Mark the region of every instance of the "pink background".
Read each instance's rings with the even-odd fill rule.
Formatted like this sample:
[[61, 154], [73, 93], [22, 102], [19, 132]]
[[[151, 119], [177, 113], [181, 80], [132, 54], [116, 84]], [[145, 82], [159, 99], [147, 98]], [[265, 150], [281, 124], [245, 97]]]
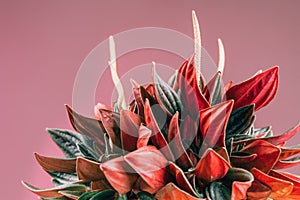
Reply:
[[[272, 124], [275, 135], [280, 133], [296, 124], [299, 120], [300, 107], [299, 82], [300, 69], [299, 64], [300, 42], [299, 37], [300, 1], [295, 0], [283, 1], [268, 0], [262, 1], [163, 1], [130, 1], [130, 4], [123, 1], [58, 1], [24, 1], [0, 0], [0, 46], [1, 136], [1, 199], [36, 199], [36, 197], [22, 187], [20, 181], [25, 180], [35, 185], [50, 186], [50, 180], [34, 160], [33, 155], [35, 151], [47, 155], [58, 156], [62, 155], [44, 131], [46, 127], [70, 128], [63, 105], [72, 103], [72, 90], [75, 76], [83, 60], [92, 49], [111, 34], [115, 34], [133, 28], [149, 26], [170, 28], [186, 34], [192, 37], [191, 10], [196, 10], [202, 29], [203, 46], [217, 62], [217, 38], [221, 37], [225, 43], [226, 53], [225, 81], [231, 79], [235, 82], [241, 81], [251, 76], [260, 69], [266, 69], [271, 66], [280, 65], [280, 86], [275, 100], [267, 107], [258, 112], [257, 126]], [[157, 53], [138, 52], [131, 54], [119, 62], [125, 72], [127, 67], [146, 61], [150, 62]], [[101, 102], [109, 102], [110, 93], [104, 90], [97, 93], [98, 101], [101, 95]], [[292, 140], [291, 144], [300, 143], [300, 134]], [[289, 170], [300, 175], [299, 167]], [[170, 58], [166, 55], [158, 58], [162, 60]], [[181, 64], [175, 60], [172, 64], [177, 65]], [[108, 80], [109, 85], [113, 84]]]

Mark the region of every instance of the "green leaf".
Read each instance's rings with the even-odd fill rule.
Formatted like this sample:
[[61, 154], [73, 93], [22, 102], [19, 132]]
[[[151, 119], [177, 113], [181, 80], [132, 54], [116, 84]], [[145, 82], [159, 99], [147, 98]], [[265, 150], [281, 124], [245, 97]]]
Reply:
[[251, 104], [251, 105], [240, 108], [233, 111], [230, 116], [227, 125], [226, 130], [226, 134], [227, 138], [231, 136], [232, 135], [238, 135], [243, 133], [248, 129], [249, 129], [252, 124], [254, 119], [251, 118], [253, 118], [254, 108], [254, 104]]
[[208, 186], [210, 187], [206, 187], [205, 192], [208, 199], [215, 200], [230, 200], [231, 198], [231, 191], [225, 186], [221, 183], [216, 182], [214, 181]]
[[84, 157], [88, 158], [92, 158], [96, 160], [100, 159], [99, 158], [99, 154], [97, 153], [91, 148], [82, 143], [78, 143], [77, 145], [79, 150]]
[[68, 158], [75, 158], [81, 156], [83, 156], [77, 147], [78, 142], [79, 143], [82, 143], [82, 141], [79, 135], [79, 134], [73, 132], [68, 130], [54, 129], [46, 129], [52, 139], [58, 146]]
[[56, 186], [70, 183], [75, 182], [79, 181], [78, 180], [77, 175], [74, 173], [66, 173], [58, 172], [46, 171], [53, 179], [52, 181]]
[[180, 100], [178, 96], [174, 90], [166, 83], [160, 78], [156, 72], [155, 67], [153, 69], [153, 79], [155, 90], [156, 95], [160, 103], [170, 115], [174, 115], [178, 110], [180, 114], [180, 112], [182, 109], [182, 105]]
[[100, 192], [98, 191], [93, 191], [91, 192], [87, 192], [81, 195], [78, 199], [79, 200], [88, 200], [98, 193]]
[[61, 197], [53, 198], [45, 198], [41, 197], [40, 200], [69, 200], [71, 199], [64, 196]]
[[74, 198], [78, 199], [84, 192], [80, 191], [75, 191], [63, 190], [58, 192], [61, 194], [62, 194], [67, 197], [70, 198], [74, 199]]
[[[114, 200], [115, 198], [115, 191], [111, 190], [107, 190], [99, 192], [91, 198], [89, 199], [92, 200]], [[80, 198], [79, 200], [81, 200]]]
[[217, 104], [221, 103], [222, 99], [222, 84], [221, 77], [220, 73], [218, 73], [216, 78], [215, 81], [212, 91], [210, 98], [210, 102], [211, 106], [213, 106]]
[[170, 77], [168, 81], [168, 85], [173, 88], [176, 82], [178, 71], [176, 70], [174, 74]]
[[143, 191], [137, 193], [137, 197], [141, 200], [155, 200], [154, 196], [147, 192]]

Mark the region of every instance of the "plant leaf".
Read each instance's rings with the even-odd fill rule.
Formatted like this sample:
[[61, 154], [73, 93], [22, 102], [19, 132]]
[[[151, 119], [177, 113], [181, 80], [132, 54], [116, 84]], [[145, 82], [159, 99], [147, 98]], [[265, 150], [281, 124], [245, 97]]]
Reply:
[[114, 200], [115, 198], [116, 192], [112, 190], [104, 190], [106, 191], [101, 191], [96, 194], [89, 199], [90, 200]]
[[275, 164], [274, 169], [283, 169], [292, 167], [297, 165], [300, 164], [300, 156], [297, 156], [295, 157], [283, 160], [280, 160]]
[[169, 146], [176, 160], [176, 163], [185, 171], [186, 171], [193, 166], [193, 164], [188, 155], [182, 143], [180, 134], [179, 129], [178, 121], [179, 119], [179, 115], [177, 111], [173, 117], [172, 118], [169, 127], [168, 138]]
[[169, 175], [167, 172], [166, 166], [168, 165], [168, 162], [161, 152], [155, 147], [153, 146], [147, 146], [140, 148], [135, 151], [130, 153], [125, 156], [124, 157], [125, 161], [138, 173], [141, 177], [154, 191], [158, 191], [160, 189], [166, 184], [169, 179]]
[[209, 108], [200, 111], [200, 128], [204, 142], [205, 143], [210, 147], [224, 147], [225, 145], [225, 133], [227, 122], [231, 113], [231, 112], [233, 105], [233, 101], [231, 100], [226, 102], [225, 102]]
[[206, 151], [198, 163], [195, 168], [195, 174], [198, 179], [205, 182], [205, 183], [209, 183], [215, 180], [221, 179], [225, 176], [227, 172], [230, 168], [230, 166], [223, 157], [222, 157], [213, 150], [209, 148]]
[[76, 169], [79, 180], [91, 182], [89, 181], [95, 181], [105, 179], [105, 177], [103, 173], [100, 169], [100, 163], [84, 158], [79, 157], [78, 159], [77, 157], [76, 168]]
[[159, 190], [155, 196], [156, 199], [159, 200], [178, 200], [176, 199], [185, 200], [202, 200], [199, 198], [193, 197], [193, 196], [182, 190], [178, 188], [175, 184], [171, 183], [169, 183], [165, 186], [160, 190]]
[[76, 159], [73, 158], [69, 159], [64, 159], [49, 157], [43, 156], [37, 153], [34, 153], [35, 157], [38, 162], [42, 167], [44, 170], [49, 171], [61, 172], [68, 173], [75, 173], [76, 171]]
[[283, 197], [287, 196], [292, 192], [293, 188], [293, 183], [291, 182], [280, 179], [270, 176], [259, 170], [255, 168], [254, 167], [251, 171], [251, 172], [255, 178], [255, 179], [259, 181], [270, 188], [271, 188], [272, 192], [270, 196], [270, 198], [279, 199]]
[[141, 148], [142, 147], [147, 146], [148, 143], [152, 134], [152, 131], [145, 126], [141, 125], [139, 128], [138, 133], [139, 137], [138, 135], [137, 148]]
[[87, 158], [91, 158], [95, 160], [98, 160], [100, 156], [99, 155], [98, 153], [97, 153], [91, 148], [87, 146], [83, 143], [78, 143], [80, 144], [77, 144], [79, 150], [83, 156]]
[[278, 85], [278, 66], [276, 66], [251, 78], [246, 81], [236, 85], [230, 88], [226, 93], [227, 99], [233, 99], [235, 102], [234, 109], [248, 105], [255, 104], [255, 110], [258, 110], [268, 104], [274, 97], [276, 93]]
[[217, 200], [230, 200], [231, 198], [231, 193], [229, 189], [224, 185], [215, 181], [214, 181], [208, 186], [210, 187], [207, 187], [205, 191], [206, 191], [206, 195], [208, 199]]
[[272, 191], [271, 190], [269, 187], [256, 180], [254, 180], [254, 181], [249, 189], [248, 188], [247, 194], [247, 198], [250, 200], [264, 199], [268, 199]]
[[77, 144], [82, 142], [80, 136], [75, 133], [72, 132], [68, 130], [54, 129], [46, 129], [48, 133], [52, 139], [58, 146], [68, 158], [74, 158], [82, 155], [78, 149], [77, 148]]
[[208, 101], [209, 101], [211, 106], [213, 106], [217, 104], [221, 103], [222, 99], [223, 91], [223, 85], [221, 79], [221, 72], [217, 72], [214, 77], [210, 80], [204, 88], [203, 90], [203, 94]]
[[153, 80], [155, 91], [156, 96], [158, 101], [162, 107], [170, 114], [168, 115], [173, 115], [177, 112], [175, 111], [181, 112], [182, 109], [182, 105], [179, 98], [174, 90], [166, 83], [162, 80], [156, 72], [156, 70], [154, 66], [153, 69]]
[[89, 137], [98, 143], [99, 150], [101, 150], [101, 153], [104, 153], [105, 149], [104, 136], [105, 130], [101, 121], [83, 116], [77, 113], [73, 110], [67, 105], [66, 106], [67, 112], [71, 123], [73, 128], [78, 132], [81, 134]]
[[[100, 165], [100, 168], [103, 172], [105, 176], [114, 189], [120, 194], [125, 194], [130, 191], [132, 190], [133, 186], [136, 181], [138, 176], [137, 175], [134, 170], [134, 169], [130, 168], [132, 167], [126, 163], [123, 156], [122, 156], [110, 160]], [[131, 153], [127, 154], [130, 155]]]
[[154, 196], [149, 193], [144, 191], [141, 191], [136, 194], [139, 199], [140, 200], [155, 200]]

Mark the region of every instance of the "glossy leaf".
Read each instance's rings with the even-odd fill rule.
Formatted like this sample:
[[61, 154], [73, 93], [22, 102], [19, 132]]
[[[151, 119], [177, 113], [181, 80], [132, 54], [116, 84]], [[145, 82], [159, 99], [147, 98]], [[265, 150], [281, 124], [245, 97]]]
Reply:
[[89, 199], [90, 200], [114, 200], [115, 198], [115, 191], [111, 190], [104, 190], [106, 191], [101, 191], [96, 194]]
[[238, 135], [244, 133], [251, 125], [252, 124], [251, 121], [254, 111], [254, 104], [251, 104], [237, 109], [231, 112], [226, 129], [226, 137], [228, 137], [232, 135]]
[[103, 173], [100, 169], [100, 163], [84, 158], [77, 158], [76, 167], [76, 169], [79, 180], [86, 181], [95, 181], [103, 179], [105, 179], [105, 177]]
[[67, 112], [71, 123], [74, 129], [75, 130], [81, 134], [89, 137], [99, 144], [99, 147], [102, 153], [103, 153], [105, 149], [104, 138], [104, 134], [105, 130], [101, 121], [83, 116], [77, 113], [73, 110], [67, 105], [66, 106]]
[[139, 200], [155, 200], [154, 196], [147, 192], [141, 191], [136, 194], [136, 196], [137, 196]]
[[176, 199], [185, 200], [201, 200], [201, 198], [198, 198], [194, 197], [186, 192], [178, 188], [175, 184], [171, 183], [169, 183], [165, 186], [160, 190], [159, 190], [155, 196], [156, 199], [159, 200], [178, 200]]
[[205, 193], [208, 199], [217, 200], [230, 200], [231, 198], [231, 194], [230, 190], [226, 186], [221, 183], [214, 181], [206, 188]]
[[148, 100], [146, 100], [144, 108], [145, 108], [144, 113], [145, 117], [145, 121], [148, 128], [152, 131], [152, 135], [150, 139], [153, 144], [158, 148], [160, 149], [160, 150], [168, 160], [173, 161], [174, 161], [174, 157], [169, 147], [167, 142], [162, 133], [159, 127], [156, 122], [156, 118], [154, 116], [152, 111]]
[[179, 123], [178, 125], [179, 115], [177, 111], [176, 114], [173, 116], [169, 126], [168, 138], [169, 146], [176, 160], [176, 163], [185, 171], [186, 171], [193, 166], [193, 164], [188, 155], [182, 143], [180, 134], [179, 129]]
[[217, 105], [200, 111], [200, 128], [202, 135], [204, 139], [204, 143], [208, 144], [209, 147], [224, 147], [225, 145], [225, 133], [226, 127], [233, 105], [233, 101], [228, 101]]
[[298, 157], [295, 157], [283, 160], [280, 160], [275, 164], [274, 169], [283, 169], [292, 167], [296, 166], [300, 164], [300, 156], [296, 156]]
[[267, 199], [270, 195], [272, 191], [269, 187], [256, 180], [254, 180], [254, 181], [249, 189], [248, 188], [247, 195], [247, 199], [252, 200], [263, 200]]
[[180, 90], [182, 98], [182, 103], [185, 110], [185, 112], [189, 113], [193, 119], [197, 118], [199, 114], [199, 111], [208, 107], [209, 107], [209, 103], [208, 102], [203, 95], [199, 88], [197, 80], [196, 69], [193, 64], [193, 57], [191, 57], [182, 64], [178, 72], [177, 79], [175, 86], [174, 85], [175, 90]]
[[120, 114], [120, 121], [121, 137], [121, 141], [123, 150], [130, 152], [135, 150], [137, 147], [136, 143], [137, 145], [139, 127], [141, 123], [141, 120], [139, 116], [131, 112], [126, 110], [122, 110]]
[[234, 108], [235, 109], [251, 104], [255, 104], [255, 110], [258, 110], [268, 104], [274, 97], [276, 93], [278, 85], [278, 65], [272, 68], [251, 78], [246, 81], [236, 85], [230, 88], [226, 93], [227, 99], [232, 99], [235, 101]]
[[91, 158], [95, 160], [98, 160], [100, 156], [98, 156], [100, 155], [91, 148], [82, 143], [78, 143], [80, 144], [77, 144], [79, 150], [83, 156], [87, 158]]
[[280, 179], [270, 176], [255, 168], [254, 167], [251, 171], [256, 180], [260, 181], [262, 183], [270, 188], [271, 188], [272, 192], [270, 195], [271, 198], [281, 198], [287, 196], [292, 192], [293, 188], [293, 183], [291, 182]]
[[197, 178], [207, 183], [223, 178], [225, 176], [227, 172], [230, 168], [230, 166], [223, 157], [222, 157], [213, 150], [208, 148], [198, 163], [195, 168], [195, 174]]
[[298, 146], [282, 147], [281, 148], [280, 160], [282, 160], [295, 155], [300, 154], [300, 145], [296, 145]]
[[75, 191], [63, 190], [58, 192], [66, 197], [68, 197], [68, 198], [77, 200], [84, 192], [80, 191]]
[[81, 154], [77, 147], [77, 144], [82, 142], [81, 138], [77, 134], [72, 132], [68, 130], [54, 129], [46, 129], [48, 133], [52, 139], [58, 146], [68, 158], [74, 158], [80, 156], [81, 156]]
[[76, 159], [73, 158], [69, 159], [62, 159], [50, 157], [43, 156], [37, 153], [34, 153], [35, 157], [38, 162], [42, 167], [44, 170], [49, 171], [61, 172], [68, 173], [72, 173], [76, 172]]
[[256, 168], [266, 173], [267, 173], [271, 170], [278, 160], [280, 155], [280, 148], [277, 147], [267, 142], [260, 140], [258, 140], [244, 147], [240, 152], [250, 154], [248, 155], [255, 154], [258, 156], [251, 161], [243, 163], [239, 163], [239, 164], [235, 163], [235, 166], [244, 168], [245, 169], [250, 170], [255, 167]]
[[22, 182], [24, 186], [32, 192], [44, 198], [52, 198], [64, 196], [58, 192], [63, 190], [74, 191], [80, 191], [84, 192], [86, 191], [86, 187], [85, 185], [75, 184], [71, 184], [59, 186], [53, 188], [47, 189], [43, 189], [37, 188], [25, 182]]
[[184, 191], [185, 191], [192, 195], [197, 197], [198, 196], [196, 192], [192, 186], [189, 182], [186, 176], [180, 167], [175, 164], [171, 162], [169, 164], [170, 173], [174, 178], [176, 181], [176, 185], [178, 185], [178, 187]]
[[88, 200], [92, 197], [98, 193], [100, 192], [98, 191], [90, 191], [92, 192], [87, 192], [81, 195], [78, 200]]
[[152, 134], [152, 131], [145, 126], [142, 125], [139, 127], [138, 134], [137, 148], [141, 148], [142, 147], [147, 146], [148, 143]]
[[[101, 164], [100, 167], [104, 174], [107, 179], [114, 189], [120, 194], [125, 194], [130, 191], [133, 187], [133, 186], [137, 179], [137, 175], [134, 170], [134, 169], [130, 168], [132, 167], [126, 163], [123, 156], [121, 156], [113, 159]], [[132, 153], [128, 154], [129, 155]]]
[[166, 83], [162, 80], [156, 72], [156, 70], [154, 66], [153, 68], [153, 79], [155, 91], [156, 96], [160, 104], [170, 115], [174, 115], [178, 110], [179, 113], [182, 109], [182, 105], [180, 100], [175, 91]]
[[233, 168], [229, 169], [226, 175], [223, 179], [222, 181], [227, 187], [231, 188], [231, 199], [246, 199], [246, 194], [249, 187], [251, 186], [254, 179], [253, 175], [250, 172], [240, 168]]
[[166, 167], [168, 164], [168, 162], [161, 152], [155, 147], [153, 146], [148, 146], [137, 149], [136, 151], [130, 153], [125, 156], [124, 157], [125, 161], [135, 170], [150, 187], [154, 189], [154, 191], [157, 191], [163, 187], [167, 182], [169, 178], [169, 173], [168, 175]]

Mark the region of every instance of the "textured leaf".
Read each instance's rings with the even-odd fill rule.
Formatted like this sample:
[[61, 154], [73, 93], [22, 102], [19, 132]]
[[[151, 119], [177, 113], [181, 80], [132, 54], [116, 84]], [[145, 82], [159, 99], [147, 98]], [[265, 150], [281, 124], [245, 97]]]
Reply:
[[251, 171], [256, 180], [260, 181], [262, 183], [270, 188], [271, 188], [272, 192], [270, 196], [272, 198], [278, 198], [278, 199], [289, 195], [292, 192], [293, 188], [293, 183], [291, 182], [280, 179], [270, 176], [255, 168], [254, 167]]
[[248, 105], [255, 104], [255, 110], [258, 110], [268, 104], [274, 97], [276, 93], [278, 85], [278, 65], [272, 68], [251, 78], [246, 81], [236, 85], [230, 88], [226, 93], [227, 99], [233, 99], [235, 102], [234, 109]]
[[185, 200], [202, 200], [199, 198], [193, 197], [193, 196], [180, 189], [175, 185], [173, 183], [169, 183], [165, 186], [160, 190], [159, 190], [155, 196], [156, 199], [159, 200], [178, 200], [176, 199]]
[[222, 181], [227, 187], [231, 188], [231, 199], [246, 199], [246, 194], [249, 187], [251, 186], [254, 179], [253, 175], [250, 172], [240, 168], [233, 168], [229, 169], [226, 175], [223, 179]]
[[92, 192], [87, 192], [81, 195], [78, 200], [91, 200], [89, 199], [98, 193], [100, 192], [98, 191], [90, 191]]
[[227, 137], [233, 135], [238, 135], [245, 132], [251, 125], [252, 119], [251, 121], [254, 111], [254, 104], [251, 104], [237, 109], [233, 111], [232, 112], [229, 118], [228, 123], [226, 129], [226, 135]]
[[84, 192], [80, 191], [75, 191], [61, 190], [63, 191], [59, 191], [59, 193], [71, 199], [73, 199], [77, 200]]
[[214, 181], [209, 185], [210, 186], [206, 188], [206, 192], [205, 192], [208, 199], [217, 200], [230, 200], [231, 198], [231, 193], [229, 189], [224, 185], [221, 183], [219, 183]]
[[76, 173], [65, 173], [61, 172], [45, 171], [53, 178], [52, 181], [56, 186], [63, 185], [71, 183], [74, 183], [79, 181], [77, 177]]
[[170, 168], [170, 173], [174, 178], [176, 181], [176, 185], [178, 185], [181, 190], [185, 191], [194, 196], [198, 196], [194, 189], [189, 182], [187, 178], [181, 168], [179, 167], [175, 164], [171, 162], [170, 161], [169, 170]]
[[152, 131], [145, 126], [142, 125], [139, 127], [138, 134], [137, 148], [141, 148], [142, 147], [147, 146], [148, 143], [152, 134]]
[[167, 182], [169, 178], [169, 173], [168, 175], [166, 167], [168, 164], [168, 162], [161, 152], [155, 147], [153, 146], [147, 146], [145, 147], [139, 148], [139, 149], [124, 156], [125, 161], [135, 170], [150, 187], [154, 189], [154, 191], [157, 191], [163, 187]]
[[104, 134], [105, 130], [101, 121], [99, 120], [94, 119], [85, 117], [77, 113], [73, 110], [67, 105], [66, 106], [66, 107], [70, 121], [74, 129], [75, 130], [81, 134], [89, 137], [99, 144], [99, 146], [98, 146], [102, 153], [103, 153], [105, 149], [104, 138]]
[[213, 150], [208, 148], [195, 168], [195, 174], [197, 178], [207, 183], [223, 178], [225, 176], [227, 172], [230, 168], [230, 166], [223, 157], [222, 157]]
[[[114, 189], [120, 194], [125, 194], [130, 191], [133, 187], [133, 186], [137, 179], [137, 175], [134, 170], [125, 161], [123, 156], [121, 156], [113, 159], [101, 164], [100, 167], [104, 174], [107, 179]], [[134, 152], [127, 154], [128, 155], [132, 154]]]
[[150, 139], [153, 144], [158, 148], [160, 148], [160, 150], [168, 160], [173, 161], [174, 161], [174, 157], [169, 147], [167, 142], [164, 137], [159, 127], [156, 122], [156, 119], [153, 114], [148, 100], [146, 100], [144, 109], [145, 121], [147, 126], [151, 131], [152, 129], [152, 135]]
[[185, 61], [181, 66], [178, 72], [177, 79], [177, 80], [174, 86], [175, 90], [179, 90], [181, 93], [182, 99], [182, 103], [185, 110], [185, 112], [189, 113], [193, 119], [194, 119], [198, 118], [199, 112], [199, 111], [208, 107], [209, 107], [209, 103], [208, 102], [203, 95], [199, 88], [197, 80], [196, 69], [193, 65], [193, 57], [191, 57], [191, 58]]
[[120, 121], [121, 135], [121, 139], [123, 150], [130, 152], [135, 150], [137, 147], [136, 143], [137, 145], [139, 127], [141, 123], [141, 120], [139, 116], [127, 110], [122, 110], [120, 114]]
[[153, 79], [155, 91], [156, 96], [160, 104], [170, 115], [173, 115], [177, 112], [175, 111], [181, 112], [182, 108], [182, 105], [179, 98], [174, 90], [166, 83], [162, 80], [156, 72], [156, 70], [154, 66], [153, 69]]
[[180, 135], [178, 121], [179, 116], [178, 112], [176, 112], [171, 121], [169, 127], [168, 138], [169, 146], [176, 160], [176, 163], [185, 171], [194, 166], [188, 155], [184, 147], [183, 146]]
[[231, 100], [206, 109], [200, 111], [200, 129], [204, 139], [204, 143], [208, 144], [209, 147], [224, 147], [225, 145], [225, 133], [227, 122], [231, 113], [232, 108], [233, 104], [233, 101]]
[[235, 163], [235, 166], [244, 168], [245, 169], [250, 170], [254, 167], [266, 173], [268, 173], [273, 167], [278, 160], [280, 155], [280, 148], [277, 147], [267, 142], [260, 140], [258, 140], [244, 147], [240, 152], [249, 154], [249, 155], [253, 154], [257, 154], [257, 157], [251, 161], [250, 162], [240, 163], [239, 164]]
[[223, 86], [221, 78], [221, 72], [217, 72], [214, 77], [210, 80], [204, 88], [203, 90], [203, 94], [208, 101], [209, 101], [211, 106], [213, 106], [217, 104], [221, 103], [222, 99], [223, 91]]
[[49, 157], [43, 156], [37, 153], [34, 154], [36, 159], [42, 167], [44, 170], [49, 171], [61, 172], [68, 173], [72, 173], [76, 172], [76, 159], [64, 159]]
[[91, 148], [82, 143], [77, 144], [78, 146], [78, 148], [82, 155], [87, 158], [91, 158], [97, 160], [98, 160], [100, 156], [99, 155], [98, 153], [97, 153]]
[[81, 156], [81, 154], [79, 150], [77, 148], [77, 144], [82, 142], [80, 136], [75, 133], [72, 132], [68, 130], [54, 129], [46, 129], [52, 139], [59, 147], [68, 158], [74, 158], [80, 156]]
[[32, 192], [44, 198], [54, 198], [64, 196], [61, 194], [57, 192], [64, 190], [73, 191], [80, 191], [84, 192], [86, 191], [86, 187], [85, 185], [75, 184], [71, 184], [59, 186], [53, 188], [47, 189], [43, 189], [37, 188], [25, 182], [22, 182], [24, 186]]

